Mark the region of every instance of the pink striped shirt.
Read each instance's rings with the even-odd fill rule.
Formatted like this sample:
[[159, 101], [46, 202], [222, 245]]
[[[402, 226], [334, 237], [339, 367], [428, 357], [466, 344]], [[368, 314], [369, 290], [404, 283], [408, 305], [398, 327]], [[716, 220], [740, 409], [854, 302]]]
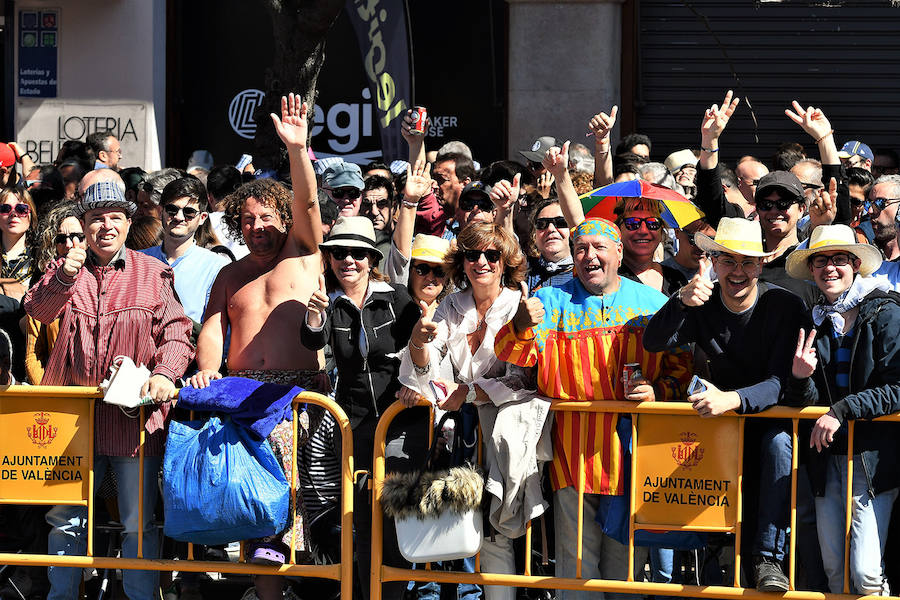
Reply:
[[[27, 293], [24, 302], [26, 312], [40, 322], [48, 323], [61, 316], [59, 335], [50, 355], [41, 385], [60, 385], [97, 386], [108, 374], [110, 366], [117, 355], [129, 356], [137, 364], [145, 363], [154, 375], [160, 374], [174, 380], [182, 375], [193, 357], [194, 350], [189, 340], [192, 325], [174, 294], [172, 269], [155, 258], [123, 248], [108, 266], [100, 267], [90, 257], [75, 278], [68, 277], [60, 268], [65, 259], [61, 258], [50, 265], [42, 278]], [[95, 414], [95, 455], [132, 456], [136, 454], [139, 442], [139, 425], [137, 420], [127, 416], [116, 406], [98, 402]], [[161, 455], [166, 434], [160, 430], [147, 437], [145, 455]]]

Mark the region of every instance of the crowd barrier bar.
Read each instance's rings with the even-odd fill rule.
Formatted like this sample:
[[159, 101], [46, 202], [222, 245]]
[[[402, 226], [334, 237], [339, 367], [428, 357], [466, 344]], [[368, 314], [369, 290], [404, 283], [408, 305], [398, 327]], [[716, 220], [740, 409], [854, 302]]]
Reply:
[[[353, 494], [352, 480], [353, 466], [353, 440], [349, 420], [344, 412], [335, 402], [320, 394], [306, 391], [299, 394], [292, 400], [293, 430], [295, 445], [297, 440], [298, 404], [309, 404], [322, 407], [333, 415], [341, 434], [341, 540], [340, 563], [328, 565], [312, 565], [296, 564], [293, 551], [287, 564], [276, 567], [245, 562], [242, 551], [239, 563], [228, 562], [142, 558], [142, 536], [138, 536], [138, 558], [97, 557], [93, 555], [94, 482], [93, 463], [94, 417], [95, 400], [103, 397], [97, 388], [53, 386], [29, 386], [15, 385], [0, 390], [0, 410], [5, 398], [34, 398], [34, 410], [40, 410], [39, 400], [53, 398], [80, 399], [90, 402], [88, 428], [91, 451], [88, 455], [88, 475], [87, 500], [68, 504], [88, 507], [87, 556], [54, 556], [42, 554], [0, 553], [0, 565], [47, 566], [111, 569], [131, 569], [188, 572], [216, 572], [255, 575], [278, 575], [312, 577], [340, 581], [341, 597], [349, 600], [352, 596], [353, 557], [352, 536]], [[31, 505], [53, 505], [61, 503], [22, 498], [0, 498], [0, 504]], [[298, 490], [298, 466], [295, 459], [290, 485], [292, 502]], [[139, 461], [143, 463], [143, 449], [146, 433], [142, 425], [140, 436]], [[143, 480], [143, 469], [141, 467], [137, 494], [142, 498]], [[142, 503], [139, 502], [138, 522], [142, 523]], [[298, 534], [292, 519], [292, 537]], [[144, 423], [143, 405], [140, 411], [140, 422]], [[189, 544], [189, 556], [193, 556], [192, 544]]]
[[[635, 475], [632, 479], [628, 550], [628, 574], [625, 581], [581, 578], [585, 474], [584, 469], [587, 419], [581, 419], [579, 458], [576, 578], [530, 575], [531, 553], [527, 551], [525, 574], [482, 573], [476, 560], [476, 573], [430, 570], [429, 564], [424, 571], [383, 565], [383, 514], [380, 501], [385, 472], [385, 439], [390, 422], [405, 408], [398, 400], [382, 414], [376, 431], [373, 464], [372, 543], [370, 600], [382, 600], [381, 583], [391, 581], [408, 581], [492, 585], [652, 595], [664, 595], [703, 598], [740, 598], [758, 600], [782, 597], [788, 600], [849, 600], [867, 597], [849, 593], [849, 564], [852, 491], [854, 420], [848, 423], [847, 482], [845, 504], [844, 589], [842, 594], [795, 590], [795, 535], [790, 535], [788, 575], [791, 591], [780, 594], [740, 587], [744, 426], [746, 418], [791, 420], [792, 457], [790, 531], [796, 533], [796, 516], [798, 449], [798, 439], [799, 420], [816, 419], [828, 412], [829, 407], [808, 407], [798, 408], [775, 406], [757, 414], [745, 415], [730, 412], [716, 418], [739, 418], [736, 520], [735, 527], [699, 527], [635, 523]], [[735, 534], [734, 586], [701, 586], [634, 581], [634, 531], [647, 530], [727, 532]], [[632, 415], [632, 475], [636, 466], [638, 430], [636, 415], [643, 414], [686, 416], [700, 418], [689, 402], [652, 402], [602, 401], [593, 402], [553, 401], [550, 410], [589, 413], [618, 413]], [[875, 419], [879, 421], [900, 422], [900, 412]], [[531, 549], [531, 528], [529, 523], [525, 535], [526, 550]], [[429, 402], [422, 400], [417, 405], [430, 406]]]

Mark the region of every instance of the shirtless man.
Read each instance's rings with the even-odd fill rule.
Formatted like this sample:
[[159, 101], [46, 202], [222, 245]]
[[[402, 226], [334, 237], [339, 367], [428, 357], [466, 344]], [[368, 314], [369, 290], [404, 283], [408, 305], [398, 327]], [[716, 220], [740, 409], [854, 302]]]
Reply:
[[[198, 372], [188, 381], [194, 388], [202, 388], [219, 378], [226, 330], [232, 327], [227, 363], [229, 374], [274, 383], [294, 385], [327, 394], [329, 386], [322, 353], [307, 350], [300, 342], [299, 332], [306, 313], [306, 304], [318, 285], [323, 269], [318, 245], [323, 241], [315, 176], [307, 151], [307, 107], [297, 96], [282, 97], [282, 116], [271, 115], [278, 135], [286, 145], [290, 160], [293, 195], [282, 185], [270, 179], [261, 179], [244, 185], [226, 199], [224, 220], [232, 238], [242, 237], [249, 251], [249, 255], [222, 268], [213, 285], [197, 347]], [[266, 564], [285, 563], [292, 533], [289, 527], [277, 535], [251, 542], [250, 562]], [[268, 437], [289, 479], [294, 464], [290, 422], [284, 420]], [[283, 576], [258, 576], [255, 580], [257, 595], [261, 600], [282, 599]], [[294, 551], [309, 550], [301, 518], [302, 511], [294, 511], [298, 537]], [[301, 437], [297, 445], [305, 443], [310, 430], [308, 412], [300, 415]]]

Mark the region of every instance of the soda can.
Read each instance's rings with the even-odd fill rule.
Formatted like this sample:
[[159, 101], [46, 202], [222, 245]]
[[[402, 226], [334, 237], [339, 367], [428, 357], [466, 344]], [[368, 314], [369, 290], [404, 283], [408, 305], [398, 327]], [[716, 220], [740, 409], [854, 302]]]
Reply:
[[639, 363], [626, 363], [623, 368], [622, 380], [624, 388], [628, 388], [630, 382], [642, 376], [642, 374]]
[[412, 110], [411, 115], [413, 123], [410, 129], [410, 133], [424, 136], [427, 118], [427, 111], [425, 107], [419, 106], [415, 106]]

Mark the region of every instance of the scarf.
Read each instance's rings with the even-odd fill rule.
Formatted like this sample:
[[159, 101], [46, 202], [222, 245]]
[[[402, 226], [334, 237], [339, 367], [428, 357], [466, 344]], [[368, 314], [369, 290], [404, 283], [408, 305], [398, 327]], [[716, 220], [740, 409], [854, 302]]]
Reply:
[[882, 279], [876, 279], [868, 277], [861, 277], [857, 275], [849, 288], [837, 298], [833, 304], [826, 304], [824, 299], [814, 306], [812, 312], [812, 317], [815, 325], [819, 326], [827, 317], [831, 317], [833, 328], [837, 334], [842, 335], [845, 324], [843, 314], [857, 306], [869, 294], [874, 291], [888, 291], [892, 289], [890, 285]]

